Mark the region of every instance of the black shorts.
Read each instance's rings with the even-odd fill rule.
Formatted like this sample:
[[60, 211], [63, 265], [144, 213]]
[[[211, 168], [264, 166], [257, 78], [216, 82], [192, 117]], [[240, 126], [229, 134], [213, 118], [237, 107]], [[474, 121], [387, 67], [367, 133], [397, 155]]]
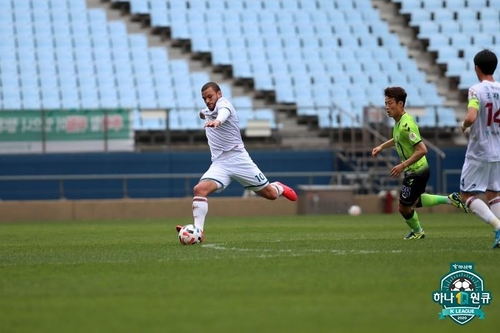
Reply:
[[428, 168], [417, 174], [412, 173], [410, 174], [405, 174], [405, 177], [403, 181], [403, 185], [401, 189], [400, 194], [399, 201], [401, 205], [406, 207], [411, 206], [420, 198], [421, 194], [425, 192], [428, 181], [430, 177], [430, 169]]

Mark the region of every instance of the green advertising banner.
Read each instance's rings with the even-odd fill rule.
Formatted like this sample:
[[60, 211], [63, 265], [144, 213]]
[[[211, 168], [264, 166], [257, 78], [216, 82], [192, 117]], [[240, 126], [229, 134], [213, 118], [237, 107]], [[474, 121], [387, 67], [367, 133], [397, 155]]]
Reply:
[[5, 152], [11, 153], [18, 152], [69, 151], [90, 151], [115, 150], [133, 150], [133, 135], [129, 110], [116, 109], [112, 110], [73, 110], [63, 111], [59, 110], [35, 111], [0, 111], [0, 153]]

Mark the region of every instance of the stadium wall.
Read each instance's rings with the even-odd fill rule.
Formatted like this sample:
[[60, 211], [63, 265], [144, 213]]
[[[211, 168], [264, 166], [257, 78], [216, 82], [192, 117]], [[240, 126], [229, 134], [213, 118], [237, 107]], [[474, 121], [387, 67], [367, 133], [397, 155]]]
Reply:
[[[135, 199], [113, 200], [79, 200], [69, 201], [65, 200], [49, 201], [12, 201], [0, 202], [0, 222], [43, 222], [76, 221], [131, 220], [162, 219], [173, 224], [180, 223], [187, 223], [192, 220], [191, 213], [191, 198], [182, 198], [178, 199]], [[280, 216], [292, 216], [298, 214], [298, 203], [280, 199], [271, 201], [256, 197], [247, 198], [209, 198], [209, 211], [208, 218], [213, 217], [261, 216], [265, 217]], [[360, 206], [364, 214], [385, 213], [385, 202], [375, 195], [360, 195], [355, 197], [354, 203]], [[447, 213], [456, 212], [456, 208], [447, 205], [428, 208], [420, 208], [418, 212], [425, 212], [430, 213], [434, 212]], [[397, 214], [397, 200], [393, 200], [392, 213]]]
[[[0, 155], [0, 176], [84, 175], [154, 174], [190, 173], [201, 176], [210, 164], [209, 151], [197, 152], [126, 153], [54, 154], [26, 155]], [[272, 150], [268, 151], [251, 151], [251, 156], [264, 173], [351, 171], [335, 155], [332, 150], [301, 151]], [[154, 179], [132, 180], [127, 182], [127, 193], [129, 198], [137, 199], [148, 198], [180, 198], [192, 195], [190, 191], [198, 180], [198, 176], [191, 179]], [[73, 200], [100, 199], [123, 199], [123, 181], [119, 179], [85, 179], [64, 181], [64, 199]], [[58, 180], [44, 181], [0, 181], [0, 200], [6, 201], [17, 200], [60, 200], [60, 184]], [[428, 157], [432, 170], [429, 186], [433, 192], [437, 191], [440, 169], [460, 169], [463, 163], [464, 147], [443, 149], [448, 156], [438, 164], [436, 154], [429, 153]], [[243, 191], [239, 184], [233, 183], [222, 194], [214, 194], [213, 197], [240, 197]], [[459, 184], [459, 174], [446, 176], [448, 187], [444, 192], [457, 191]], [[296, 177], [280, 179], [294, 187], [308, 183], [312, 180], [307, 177]], [[314, 177], [313, 184], [328, 184], [331, 177]]]
[[[0, 176], [80, 175], [156, 174], [199, 174], [186, 183], [186, 179], [146, 179], [129, 181], [127, 185], [128, 198], [169, 198], [190, 196], [192, 187], [197, 183], [199, 178], [210, 166], [210, 154], [208, 150], [199, 152], [117, 153], [59, 154], [23, 155], [0, 155]], [[346, 170], [342, 164], [336, 166], [334, 153], [328, 150], [308, 151], [279, 151], [272, 150], [250, 152], [253, 159], [264, 173], [275, 172], [305, 172]], [[96, 199], [123, 199], [123, 181], [119, 179], [85, 179], [64, 181], [64, 198], [71, 200]], [[0, 200], [60, 200], [60, 185], [58, 180], [50, 181], [0, 181]], [[221, 194], [216, 194], [213, 196], [241, 196], [243, 191], [241, 185], [233, 183]], [[282, 179], [292, 186], [307, 183], [308, 179], [304, 178]], [[320, 184], [329, 182], [330, 177], [313, 179]]]

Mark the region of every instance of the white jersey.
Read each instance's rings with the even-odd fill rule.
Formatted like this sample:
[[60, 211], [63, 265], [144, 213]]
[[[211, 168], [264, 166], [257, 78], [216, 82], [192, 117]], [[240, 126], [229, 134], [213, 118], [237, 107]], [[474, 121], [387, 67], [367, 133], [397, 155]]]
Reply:
[[471, 87], [468, 94], [469, 105], [473, 104], [477, 105], [478, 100], [479, 106], [478, 116], [476, 120], [470, 128], [470, 134], [467, 148], [466, 157], [479, 161], [486, 162], [500, 162], [500, 82], [483, 81]]
[[[238, 117], [236, 111], [231, 103], [226, 98], [222, 97], [217, 100], [214, 110], [210, 111], [207, 107], [201, 111], [205, 116], [205, 120], [214, 120], [217, 118], [219, 110], [225, 108], [229, 110], [230, 114], [226, 121], [223, 124], [216, 128], [206, 127], [205, 131], [211, 153], [211, 160], [213, 161], [217, 159], [225, 152], [244, 152], [245, 150], [239, 126]], [[224, 155], [229, 157], [231, 154], [224, 154]]]

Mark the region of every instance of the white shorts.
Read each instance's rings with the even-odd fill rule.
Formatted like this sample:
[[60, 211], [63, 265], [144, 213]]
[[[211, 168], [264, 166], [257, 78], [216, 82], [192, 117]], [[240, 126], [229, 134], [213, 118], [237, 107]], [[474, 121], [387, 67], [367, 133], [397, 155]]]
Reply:
[[480, 192], [482, 193], [488, 190], [496, 192], [500, 192], [500, 162], [483, 162], [467, 158], [466, 157], [462, 170], [461, 175], [460, 190], [463, 192]]
[[245, 151], [233, 157], [221, 161], [215, 160], [199, 180], [214, 180], [219, 186], [217, 193], [221, 192], [234, 180], [238, 182], [245, 187], [245, 188], [256, 192], [266, 187], [269, 182], [265, 176], [253, 161], [247, 152]]

